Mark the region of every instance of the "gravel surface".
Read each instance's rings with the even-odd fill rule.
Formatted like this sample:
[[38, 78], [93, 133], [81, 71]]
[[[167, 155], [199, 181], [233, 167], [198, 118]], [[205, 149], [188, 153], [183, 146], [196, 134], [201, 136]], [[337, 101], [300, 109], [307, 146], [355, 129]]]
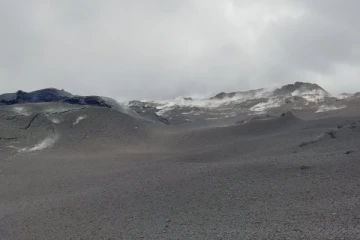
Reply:
[[13, 107], [1, 106], [0, 118], [0, 239], [70, 239], [267, 239], [360, 239], [360, 113], [349, 109], [336, 111], [325, 116], [312, 113], [300, 116], [289, 114], [266, 120], [256, 120], [242, 124], [201, 128], [183, 128], [144, 121], [109, 109], [61, 104], [22, 105], [23, 109], [14, 111]]

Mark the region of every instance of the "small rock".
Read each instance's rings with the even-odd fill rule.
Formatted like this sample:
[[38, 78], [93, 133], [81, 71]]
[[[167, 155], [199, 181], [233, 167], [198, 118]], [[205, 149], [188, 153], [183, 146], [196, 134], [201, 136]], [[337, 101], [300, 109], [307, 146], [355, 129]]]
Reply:
[[335, 139], [336, 138], [335, 131], [330, 131], [326, 133], [333, 139]]
[[305, 170], [311, 168], [309, 166], [303, 165], [302, 167], [301, 165], [301, 170]]
[[347, 155], [351, 154], [355, 152], [354, 150], [350, 150], [345, 153]]
[[293, 113], [291, 111], [287, 111], [289, 112], [283, 113], [282, 112], [281, 117], [289, 116], [293, 116]]

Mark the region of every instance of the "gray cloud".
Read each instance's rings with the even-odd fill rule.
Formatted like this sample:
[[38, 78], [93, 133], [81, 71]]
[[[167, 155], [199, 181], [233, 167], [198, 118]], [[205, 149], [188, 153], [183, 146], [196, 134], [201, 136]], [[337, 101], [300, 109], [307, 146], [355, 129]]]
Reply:
[[19, 90], [33, 90], [46, 87], [63, 88], [76, 94], [93, 94], [110, 96], [120, 100], [141, 99], [162, 99], [171, 98], [181, 95], [208, 95], [223, 91], [232, 91], [263, 87], [271, 87], [296, 81], [305, 81], [316, 82], [333, 92], [360, 90], [360, 72], [358, 68], [360, 56], [360, 31], [358, 10], [360, 6], [360, 1], [316, 0], [277, 0], [273, 1], [257, 0], [150, 0], [118, 1], [42, 0], [24, 1], [0, 1], [0, 80], [2, 92], [9, 92]]

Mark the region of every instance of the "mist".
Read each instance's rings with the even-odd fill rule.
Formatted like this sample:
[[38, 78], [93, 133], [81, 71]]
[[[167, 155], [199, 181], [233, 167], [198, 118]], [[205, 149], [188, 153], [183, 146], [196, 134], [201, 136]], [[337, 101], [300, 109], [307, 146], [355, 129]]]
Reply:
[[181, 96], [209, 97], [219, 92], [242, 91], [259, 88], [270, 88], [297, 81], [317, 83], [333, 94], [358, 91], [360, 87], [359, 76], [360, 44], [359, 17], [356, 9], [360, 9], [360, 2], [355, 0], [342, 1], [330, 0], [305, 1], [287, 0], [270, 1], [256, 0], [197, 0], [193, 1], [173, 0], [160, 0], [110, 1], [102, 2], [93, 0], [85, 1], [41, 0], [29, 2], [23, 1], [0, 1], [0, 28], [2, 35], [0, 42], [0, 81], [3, 93], [21, 90], [30, 91], [53, 86], [80, 95], [98, 95], [111, 97], [121, 101], [137, 99], [158, 100], [171, 99]]

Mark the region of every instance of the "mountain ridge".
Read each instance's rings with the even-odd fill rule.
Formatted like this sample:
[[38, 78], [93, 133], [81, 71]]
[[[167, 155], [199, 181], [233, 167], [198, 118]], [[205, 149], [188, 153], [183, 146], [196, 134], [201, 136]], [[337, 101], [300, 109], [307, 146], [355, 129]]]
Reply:
[[293, 84], [288, 84], [278, 88], [271, 90], [263, 88], [253, 90], [232, 92], [229, 93], [221, 92], [210, 98], [199, 99], [188, 97], [180, 97], [173, 100], [163, 101], [144, 101], [134, 100], [122, 104], [111, 98], [96, 96], [79, 96], [65, 91], [52, 88], [47, 88], [31, 92], [25, 92], [20, 90], [15, 93], [9, 93], [0, 95], [0, 105], [10, 105], [32, 103], [38, 103], [55, 102], [76, 105], [85, 105], [99, 107], [104, 107], [120, 111], [134, 117], [167, 124], [180, 124], [228, 118], [235, 118], [241, 116], [245, 116], [273, 114], [277, 115], [281, 114], [282, 109], [285, 111], [305, 111], [322, 112], [333, 111], [345, 108], [348, 102], [358, 98], [359, 93], [355, 94], [342, 94], [337, 97], [332, 95], [317, 84], [301, 82], [296, 82]]

